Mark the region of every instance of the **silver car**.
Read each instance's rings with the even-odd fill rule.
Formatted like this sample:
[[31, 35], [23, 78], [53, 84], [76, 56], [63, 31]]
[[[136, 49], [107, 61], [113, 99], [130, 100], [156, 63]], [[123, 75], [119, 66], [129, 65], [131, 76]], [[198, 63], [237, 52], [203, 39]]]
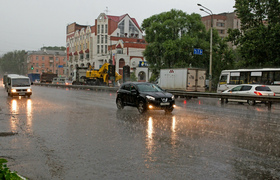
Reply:
[[[238, 95], [247, 95], [264, 96], [275, 96], [275, 93], [271, 91], [272, 90], [268, 87], [264, 85], [256, 85], [242, 84], [244, 85], [239, 85], [227, 90], [221, 93], [227, 94]], [[234, 99], [225, 99], [225, 101], [226, 103], [230, 101], [240, 102], [241, 103], [246, 102], [250, 105], [255, 105], [256, 103], [260, 103], [261, 101], [250, 100]]]

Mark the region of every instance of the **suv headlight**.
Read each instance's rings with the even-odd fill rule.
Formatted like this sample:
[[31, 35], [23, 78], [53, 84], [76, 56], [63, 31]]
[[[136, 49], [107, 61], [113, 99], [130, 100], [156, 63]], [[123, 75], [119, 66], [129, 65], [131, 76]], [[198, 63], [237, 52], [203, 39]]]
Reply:
[[16, 89], [12, 89], [11, 92], [14, 93], [16, 92]]
[[174, 95], [171, 97], [173, 101], [174, 99], [175, 101], [175, 96]]
[[147, 99], [150, 100], [154, 101], [156, 99], [154, 97], [150, 96], [146, 96]]
[[31, 92], [31, 89], [27, 89], [27, 92]]

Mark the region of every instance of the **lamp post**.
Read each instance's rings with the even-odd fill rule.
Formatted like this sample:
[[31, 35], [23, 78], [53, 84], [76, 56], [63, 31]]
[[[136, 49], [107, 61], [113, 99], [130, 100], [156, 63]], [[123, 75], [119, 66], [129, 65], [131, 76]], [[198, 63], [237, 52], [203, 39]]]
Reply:
[[199, 10], [203, 11], [211, 16], [211, 21], [210, 36], [210, 55], [209, 70], [209, 91], [213, 90], [212, 89], [212, 37], [213, 21], [213, 14], [211, 10], [207, 8], [200, 4], [196, 4], [199, 6], [204, 7]]

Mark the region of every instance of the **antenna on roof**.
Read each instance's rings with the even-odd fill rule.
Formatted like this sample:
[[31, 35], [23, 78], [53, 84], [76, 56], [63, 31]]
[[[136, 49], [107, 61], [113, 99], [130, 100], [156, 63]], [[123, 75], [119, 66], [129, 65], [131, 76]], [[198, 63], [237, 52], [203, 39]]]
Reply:
[[108, 15], [109, 9], [108, 11], [108, 7], [107, 6], [105, 11], [104, 9], [106, 15]]

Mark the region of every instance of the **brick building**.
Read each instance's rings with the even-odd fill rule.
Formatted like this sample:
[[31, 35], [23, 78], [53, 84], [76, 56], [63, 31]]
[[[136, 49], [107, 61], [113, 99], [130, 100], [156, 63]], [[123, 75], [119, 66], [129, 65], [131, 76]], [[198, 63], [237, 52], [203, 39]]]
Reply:
[[[214, 14], [213, 17], [213, 28], [217, 29], [220, 37], [223, 38], [227, 36], [228, 35], [227, 31], [229, 28], [234, 29], [240, 29], [241, 27], [241, 22], [239, 18], [237, 17], [236, 12], [230, 12], [232, 13], [228, 13]], [[211, 16], [210, 15], [202, 17], [202, 21], [204, 24], [207, 30], [209, 30], [211, 27]]]
[[132, 18], [127, 14], [120, 16], [116, 16], [106, 15], [105, 13], [101, 13], [95, 20], [95, 24], [91, 26], [87, 25], [81, 25], [74, 23], [68, 25], [66, 38], [67, 48], [67, 64], [70, 74], [77, 67], [87, 67], [90, 65], [96, 69], [99, 69], [103, 64], [107, 62], [115, 65], [117, 72], [122, 75], [123, 70], [123, 66], [128, 65], [131, 67], [131, 72], [135, 72], [139, 80], [148, 81], [148, 68], [144, 68], [141, 66], [146, 64], [142, 53], [147, 45], [144, 38], [140, 27], [135, 18]]
[[56, 74], [65, 76], [67, 74], [66, 59], [66, 52], [64, 51], [54, 50], [50, 50], [42, 49], [44, 50], [28, 52], [27, 57], [27, 69], [28, 74], [31, 73], [37, 73], [41, 74], [44, 72], [51, 72], [56, 73]]

